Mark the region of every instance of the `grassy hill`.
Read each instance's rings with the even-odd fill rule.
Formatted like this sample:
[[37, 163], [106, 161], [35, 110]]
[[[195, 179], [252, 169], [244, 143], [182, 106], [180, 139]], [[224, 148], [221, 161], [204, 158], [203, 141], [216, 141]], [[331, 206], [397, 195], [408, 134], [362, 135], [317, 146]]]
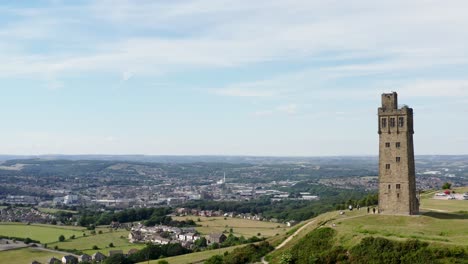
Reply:
[[[428, 248], [463, 248], [468, 254], [468, 201], [460, 200], [449, 200], [433, 199], [435, 191], [422, 195], [421, 207], [422, 215], [414, 216], [408, 216], [368, 214], [366, 208], [362, 210], [346, 211], [344, 215], [340, 215], [338, 211], [327, 213], [309, 221], [307, 227], [299, 233], [292, 237], [290, 241], [281, 246], [267, 256], [270, 263], [281, 263], [281, 258], [289, 253], [296, 248], [298, 244], [305, 242], [304, 237], [316, 230], [320, 228], [329, 228], [333, 230], [334, 235], [330, 246], [341, 247], [346, 251], [354, 247], [366, 238], [371, 237], [378, 237], [400, 242], [417, 239], [422, 242], [428, 243]], [[468, 188], [463, 188], [455, 190], [458, 192], [466, 192]]]

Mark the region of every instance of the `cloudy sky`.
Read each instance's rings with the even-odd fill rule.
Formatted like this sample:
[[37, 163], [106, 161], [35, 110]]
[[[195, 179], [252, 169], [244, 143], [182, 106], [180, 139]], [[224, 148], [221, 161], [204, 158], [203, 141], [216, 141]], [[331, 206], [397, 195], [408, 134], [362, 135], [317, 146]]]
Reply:
[[382, 92], [398, 91], [400, 103], [413, 107], [415, 112], [415, 154], [468, 154], [468, 5], [466, 1], [389, 1], [237, 0], [57, 1], [0, 1], [0, 154], [165, 154], [278, 155], [378, 155], [377, 112]]

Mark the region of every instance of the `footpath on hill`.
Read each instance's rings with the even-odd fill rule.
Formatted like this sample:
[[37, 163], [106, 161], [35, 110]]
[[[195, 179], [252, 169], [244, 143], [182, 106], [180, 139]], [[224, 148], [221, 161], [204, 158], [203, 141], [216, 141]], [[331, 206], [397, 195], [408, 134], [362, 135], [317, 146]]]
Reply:
[[[313, 219], [302, 226], [287, 238], [283, 241], [280, 245], [276, 246], [274, 250], [278, 250], [282, 248], [286, 245], [296, 236], [304, 230], [311, 225], [316, 223], [318, 220], [319, 219], [315, 218]], [[344, 219], [342, 220], [346, 220], [365, 216], [367, 214], [361, 214], [359, 215], [351, 216]], [[267, 262], [264, 255], [261, 259], [261, 262], [264, 264], [269, 264], [268, 260]], [[339, 214], [337, 213], [336, 215], [329, 217], [332, 218], [335, 216], [338, 216]]]

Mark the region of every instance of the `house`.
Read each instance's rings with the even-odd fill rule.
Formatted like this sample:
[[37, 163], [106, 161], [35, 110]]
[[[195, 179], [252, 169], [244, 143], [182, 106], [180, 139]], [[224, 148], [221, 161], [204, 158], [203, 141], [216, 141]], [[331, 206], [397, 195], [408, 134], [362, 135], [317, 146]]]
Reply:
[[183, 241], [188, 241], [192, 242], [200, 238], [197, 234], [193, 233], [187, 233], [183, 234], [178, 234], [177, 236], [178, 240]]
[[130, 243], [134, 243], [140, 241], [144, 239], [144, 236], [141, 231], [131, 231], [128, 237], [130, 242]]
[[109, 257], [112, 256], [116, 255], [121, 254], [123, 255], [123, 251], [121, 250], [110, 250], [109, 253]]
[[62, 263], [65, 264], [78, 264], [78, 258], [72, 255], [66, 255], [62, 257]]
[[78, 258], [79, 262], [90, 262], [92, 261], [92, 257], [91, 256], [87, 254], [82, 254], [84, 255], [80, 255]]
[[188, 248], [193, 248], [193, 242], [189, 241], [182, 241], [181, 244], [183, 247]]
[[225, 241], [227, 237], [224, 234], [220, 233], [214, 233], [206, 236], [207, 242], [208, 244], [217, 243], [219, 244]]
[[170, 239], [162, 238], [161, 236], [155, 235], [154, 235], [151, 240], [154, 243], [164, 245], [169, 244], [171, 240]]
[[113, 228], [119, 228], [120, 227], [120, 223], [117, 221], [113, 221], [110, 223], [110, 227]]
[[291, 227], [297, 224], [297, 221], [293, 220], [286, 222], [286, 225], [289, 227]]
[[96, 262], [101, 262], [105, 260], [106, 256], [103, 254], [99, 252], [96, 252], [96, 253], [92, 255], [92, 260]]
[[192, 242], [200, 238], [196, 233], [187, 233], [186, 236], [186, 241], [190, 241]]
[[53, 264], [62, 263], [62, 262], [61, 260], [54, 257], [53, 257], [46, 262], [48, 264]]

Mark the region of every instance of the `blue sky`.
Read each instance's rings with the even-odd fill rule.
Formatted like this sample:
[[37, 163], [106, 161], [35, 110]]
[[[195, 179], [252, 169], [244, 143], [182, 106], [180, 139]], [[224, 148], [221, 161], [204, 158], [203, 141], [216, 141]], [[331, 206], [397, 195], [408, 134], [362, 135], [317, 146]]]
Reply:
[[356, 1], [268, 0], [246, 1], [240, 0], [156, 1], [56, 1], [0, 1], [0, 108], [2, 124], [0, 131], [0, 154], [65, 154], [246, 155], [309, 156], [332, 155], [378, 155], [376, 114], [382, 92], [398, 91], [400, 103], [410, 105], [415, 111], [415, 154], [468, 154], [468, 21], [466, 1]]

